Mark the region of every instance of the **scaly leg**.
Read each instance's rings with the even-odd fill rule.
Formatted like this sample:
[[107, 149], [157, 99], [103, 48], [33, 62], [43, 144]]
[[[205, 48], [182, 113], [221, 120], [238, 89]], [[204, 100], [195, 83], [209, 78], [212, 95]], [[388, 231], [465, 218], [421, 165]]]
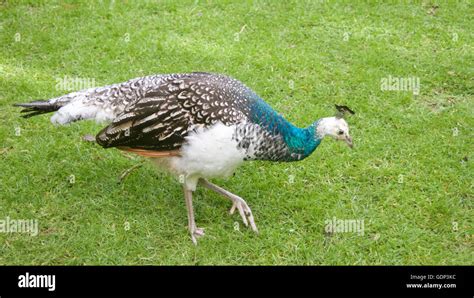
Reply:
[[246, 226], [250, 223], [252, 230], [258, 233], [258, 230], [254, 221], [253, 215], [251, 210], [247, 203], [240, 197], [202, 178], [199, 181], [203, 186], [218, 193], [231, 200], [233, 204], [230, 210], [230, 214], [234, 213], [235, 209], [237, 209], [243, 221]]
[[194, 214], [192, 202], [192, 191], [187, 189], [185, 185], [183, 185], [184, 195], [186, 203], [187, 210], [188, 216], [188, 227], [191, 237], [192, 240], [195, 245], [197, 245], [197, 238], [204, 235], [204, 229], [200, 228], [197, 228], [194, 217]]

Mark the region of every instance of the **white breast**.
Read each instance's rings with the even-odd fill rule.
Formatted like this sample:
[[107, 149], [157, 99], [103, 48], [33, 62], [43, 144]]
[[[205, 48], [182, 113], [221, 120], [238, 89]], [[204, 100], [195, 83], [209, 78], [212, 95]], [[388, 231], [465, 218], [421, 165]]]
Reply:
[[183, 175], [189, 188], [194, 190], [199, 178], [227, 177], [233, 174], [236, 168], [242, 164], [245, 156], [244, 151], [237, 148], [237, 141], [231, 139], [235, 131], [235, 126], [226, 126], [222, 123], [218, 123], [207, 129], [200, 129], [195, 133], [193, 133], [186, 137], [187, 143], [181, 147], [181, 156], [169, 158], [168, 160], [157, 160], [157, 163], [161, 165], [166, 164], [169, 169], [178, 175]]

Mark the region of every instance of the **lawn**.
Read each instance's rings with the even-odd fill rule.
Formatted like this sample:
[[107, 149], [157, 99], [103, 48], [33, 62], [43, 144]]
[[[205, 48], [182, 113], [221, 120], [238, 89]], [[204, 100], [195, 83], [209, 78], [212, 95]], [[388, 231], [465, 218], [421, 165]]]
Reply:
[[[456, 264], [473, 265], [474, 134], [473, 20], [474, 6], [469, 0], [453, 3], [427, 1], [410, 4], [369, 4], [360, 2], [288, 1], [106, 1], [0, 1], [0, 219], [35, 219], [39, 226], [38, 236], [22, 233], [0, 233], [0, 264], [212, 264], [415, 265]], [[206, 229], [206, 236], [194, 247], [187, 232], [186, 211], [180, 183], [141, 158], [81, 141], [83, 135], [96, 133], [104, 126], [93, 122], [78, 122], [62, 127], [52, 126], [47, 115], [23, 119], [12, 103], [51, 98], [70, 92], [57, 83], [75, 79], [101, 86], [148, 74], [202, 71], [224, 73], [243, 81], [295, 125], [306, 126], [318, 118], [334, 115], [334, 103], [349, 105], [357, 114], [349, 119], [355, 149], [328, 139], [307, 159], [294, 163], [247, 162], [231, 179], [214, 182], [245, 198], [252, 209], [260, 231], [258, 235], [244, 227], [238, 215], [229, 216], [230, 201], [199, 187], [194, 200], [197, 224]], [[326, 231], [327, 220], [362, 220], [365, 233]], [[119, 175], [138, 163], [144, 163], [119, 184]], [[414, 83], [403, 88], [403, 80]]]

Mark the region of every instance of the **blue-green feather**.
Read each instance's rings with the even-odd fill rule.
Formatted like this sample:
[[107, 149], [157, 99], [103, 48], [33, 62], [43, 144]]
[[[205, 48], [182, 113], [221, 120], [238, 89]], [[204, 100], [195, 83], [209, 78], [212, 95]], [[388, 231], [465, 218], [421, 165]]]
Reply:
[[254, 96], [254, 100], [250, 101], [250, 118], [252, 122], [260, 125], [273, 135], [281, 134], [289, 150], [289, 156], [282, 156], [281, 159], [285, 161], [300, 160], [310, 155], [317, 147], [320, 144], [321, 140], [315, 132], [317, 126], [317, 122], [312, 124], [306, 128], [302, 128], [296, 127], [273, 109], [265, 102], [257, 96]]

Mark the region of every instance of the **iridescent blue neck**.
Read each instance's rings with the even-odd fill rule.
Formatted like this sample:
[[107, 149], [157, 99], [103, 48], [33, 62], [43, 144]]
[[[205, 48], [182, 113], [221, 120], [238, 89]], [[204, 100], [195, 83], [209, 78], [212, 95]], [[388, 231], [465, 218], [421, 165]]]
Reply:
[[287, 121], [283, 116], [279, 114], [261, 99], [259, 99], [252, 102], [250, 114], [252, 122], [258, 124], [267, 130], [271, 135], [280, 135], [283, 139], [288, 150], [286, 150], [280, 154], [273, 155], [272, 160], [276, 159], [276, 161], [295, 161], [303, 159], [309, 156], [317, 147], [320, 144], [321, 140], [317, 135], [315, 131], [316, 130], [317, 122], [305, 128], [300, 128]]

